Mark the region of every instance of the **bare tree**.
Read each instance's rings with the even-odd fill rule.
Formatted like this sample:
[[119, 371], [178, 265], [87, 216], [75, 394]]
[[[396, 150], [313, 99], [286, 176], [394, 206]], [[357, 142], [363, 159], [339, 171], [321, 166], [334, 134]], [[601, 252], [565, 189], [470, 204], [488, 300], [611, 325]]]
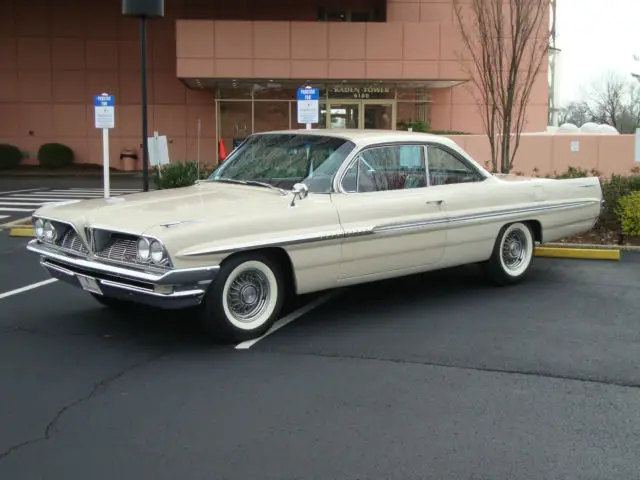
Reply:
[[620, 73], [609, 71], [603, 74], [590, 85], [583, 93], [584, 99], [583, 104], [587, 106], [589, 114], [589, 121], [613, 126], [621, 133], [633, 133], [640, 122], [640, 87], [638, 83], [627, 78]]
[[584, 101], [579, 102], [572, 102], [559, 109], [559, 115], [558, 120], [559, 124], [571, 123], [579, 127], [585, 123], [595, 121], [588, 103]]
[[[470, 78], [473, 93], [476, 97], [490, 145], [493, 171], [507, 173], [512, 169], [514, 159], [520, 143], [520, 135], [525, 124], [526, 110], [533, 87], [549, 49], [549, 0], [454, 0], [454, 9], [464, 44], [470, 57], [469, 63], [464, 60], [464, 54], [459, 55], [462, 67]], [[464, 11], [470, 12], [469, 18], [465, 18]]]

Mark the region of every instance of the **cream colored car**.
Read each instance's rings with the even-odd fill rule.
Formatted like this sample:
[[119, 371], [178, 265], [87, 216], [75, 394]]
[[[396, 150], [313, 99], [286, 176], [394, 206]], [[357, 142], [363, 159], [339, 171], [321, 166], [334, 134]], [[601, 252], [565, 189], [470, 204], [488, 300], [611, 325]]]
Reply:
[[547, 242], [591, 230], [601, 211], [602, 191], [597, 177], [560, 180], [491, 175], [447, 137], [400, 131], [298, 130], [261, 133], [250, 136], [208, 179], [189, 187], [44, 206], [33, 215], [36, 238], [28, 245], [51, 275], [86, 290], [104, 305], [116, 307], [137, 303], [171, 309], [192, 307], [212, 334], [224, 341], [241, 341], [264, 334], [279, 316], [286, 297], [301, 294], [472, 263], [481, 263], [492, 280], [501, 285], [520, 281], [532, 265], [535, 242]]

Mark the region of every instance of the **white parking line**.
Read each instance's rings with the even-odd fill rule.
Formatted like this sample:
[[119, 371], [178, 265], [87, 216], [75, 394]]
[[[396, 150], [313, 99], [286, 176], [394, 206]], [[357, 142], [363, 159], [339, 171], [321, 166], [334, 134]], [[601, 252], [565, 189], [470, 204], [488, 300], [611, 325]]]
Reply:
[[235, 349], [249, 349], [259, 341], [307, 313], [325, 303], [340, 292], [340, 290], [335, 290], [325, 295], [320, 297], [306, 305], [280, 319], [276, 322], [274, 324], [270, 330], [260, 337], [245, 341], [236, 345]]
[[32, 284], [13, 290], [0, 294], [0, 300], [11, 296], [43, 286], [58, 281], [54, 277], [46, 280]]
[[40, 206], [44, 204], [44, 202], [36, 202], [38, 203], [30, 202], [8, 202], [0, 201], [0, 207], [14, 207], [35, 206]]
[[[103, 193], [104, 189], [81, 189], [73, 188], [71, 189], [59, 189], [49, 190], [52, 192], [57, 192], [62, 193], [66, 192], [73, 193]], [[110, 192], [128, 192], [132, 193], [141, 192], [141, 190], [135, 189], [110, 189]]]
[[15, 193], [26, 192], [38, 191], [42, 189], [37, 188], [33, 188], [31, 189], [16, 190], [8, 191], [2, 191], [1, 190], [0, 195]]
[[83, 198], [71, 197], [40, 197], [42, 196], [34, 197], [24, 197], [6, 197], [2, 200], [16, 201], [45, 202], [58, 202], [64, 200], [83, 200]]
[[12, 197], [18, 196], [25, 197], [37, 197], [41, 196], [62, 197], [99, 197], [103, 195], [99, 192], [84, 193], [66, 192], [52, 192], [48, 191], [46, 192], [35, 192], [20, 194], [13, 194], [9, 196]]
[[35, 209], [16, 208], [4, 208], [0, 207], [0, 211], [7, 212], [30, 212], [34, 210]]

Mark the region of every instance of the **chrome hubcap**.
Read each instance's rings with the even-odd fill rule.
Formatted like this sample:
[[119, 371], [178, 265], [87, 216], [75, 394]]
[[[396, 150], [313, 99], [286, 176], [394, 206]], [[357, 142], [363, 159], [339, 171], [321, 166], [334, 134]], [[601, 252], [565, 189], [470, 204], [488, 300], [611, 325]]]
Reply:
[[510, 269], [518, 269], [526, 259], [527, 253], [527, 239], [523, 232], [519, 230], [514, 230], [508, 234], [504, 240], [502, 250], [502, 258], [506, 267]]
[[228, 306], [231, 314], [239, 321], [247, 323], [252, 322], [264, 312], [268, 305], [271, 293], [269, 282], [265, 274], [259, 270], [251, 269], [240, 273], [232, 282], [228, 290], [227, 299]]

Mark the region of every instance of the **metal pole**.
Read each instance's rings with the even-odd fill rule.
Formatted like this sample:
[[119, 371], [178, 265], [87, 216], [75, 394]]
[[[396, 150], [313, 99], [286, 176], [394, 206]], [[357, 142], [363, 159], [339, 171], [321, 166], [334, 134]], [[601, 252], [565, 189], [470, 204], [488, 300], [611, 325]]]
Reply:
[[200, 147], [201, 127], [201, 121], [199, 117], [197, 120], [197, 179], [200, 179]]
[[149, 189], [148, 153], [148, 137], [147, 114], [147, 63], [146, 52], [147, 48], [146, 41], [146, 17], [143, 16], [140, 18], [141, 22], [140, 26], [141, 54], [141, 83], [142, 117], [142, 157], [143, 179], [143, 191], [147, 192]]

